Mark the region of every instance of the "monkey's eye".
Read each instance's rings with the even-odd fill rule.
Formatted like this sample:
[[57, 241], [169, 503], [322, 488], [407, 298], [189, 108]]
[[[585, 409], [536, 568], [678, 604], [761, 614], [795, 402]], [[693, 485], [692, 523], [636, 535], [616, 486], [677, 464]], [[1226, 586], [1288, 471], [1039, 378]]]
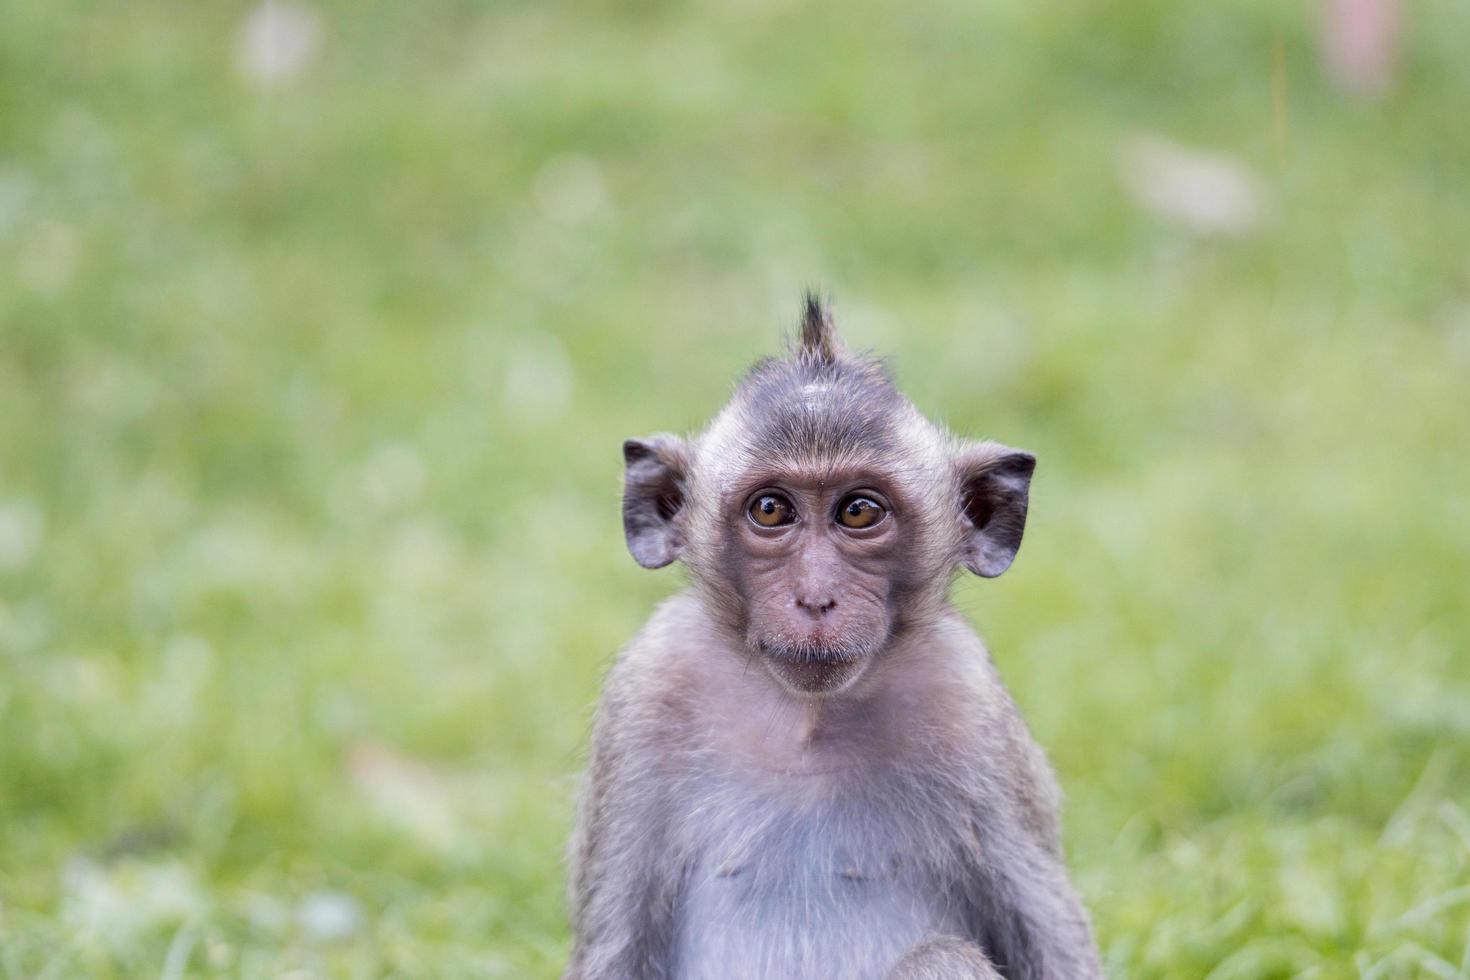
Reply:
[[749, 518], [759, 526], [770, 528], [777, 527], [794, 522], [795, 516], [794, 508], [787, 498], [779, 494], [768, 492], [757, 495], [752, 501], [748, 510]]
[[837, 520], [842, 526], [853, 529], [861, 529], [873, 526], [882, 520], [888, 511], [884, 506], [872, 498], [860, 495], [854, 495], [844, 499], [837, 512]]

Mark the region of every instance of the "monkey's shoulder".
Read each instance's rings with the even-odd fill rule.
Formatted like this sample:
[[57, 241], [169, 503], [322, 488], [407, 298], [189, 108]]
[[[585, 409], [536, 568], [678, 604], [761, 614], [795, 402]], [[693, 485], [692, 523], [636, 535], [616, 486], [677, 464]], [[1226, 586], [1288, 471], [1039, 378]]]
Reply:
[[693, 646], [702, 645], [707, 646], [722, 642], [715, 625], [707, 611], [690, 589], [664, 599], [652, 612], [641, 627], [619, 652], [607, 677], [607, 682], [636, 681], [645, 685], [674, 669], [687, 657], [686, 652]]
[[641, 627], [627, 643], [618, 657], [619, 664], [625, 661], [652, 668], [690, 640], [697, 638], [713, 638], [718, 634], [717, 624], [691, 587], [676, 593], [662, 600], [649, 615]]
[[1050, 848], [1057, 847], [1056, 813], [1061, 797], [1053, 769], [1005, 684], [981, 637], [963, 616], [953, 610], [914, 641], [930, 654], [905, 665], [901, 683], [905, 686], [895, 715], [905, 721], [902, 729], [909, 737], [910, 755], [927, 761], [914, 771], [930, 771], [941, 777], [948, 795], [989, 809], [1000, 807]]
[[618, 654], [604, 679], [599, 707], [599, 719], [617, 718], [634, 729], [625, 734], [635, 741], [656, 737], [663, 741], [684, 728], [692, 719], [691, 689], [696, 682], [697, 659], [693, 654], [723, 643], [701, 603], [687, 590], [664, 600]]

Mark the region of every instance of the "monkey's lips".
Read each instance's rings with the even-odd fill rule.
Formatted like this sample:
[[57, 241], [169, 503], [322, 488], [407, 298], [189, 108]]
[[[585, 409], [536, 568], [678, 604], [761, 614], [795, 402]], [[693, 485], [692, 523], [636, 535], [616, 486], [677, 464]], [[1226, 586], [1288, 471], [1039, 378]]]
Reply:
[[863, 673], [870, 660], [867, 650], [845, 645], [818, 644], [807, 641], [795, 643], [784, 640], [764, 640], [757, 645], [763, 655], [762, 660], [770, 674], [787, 690], [798, 696], [829, 695], [838, 693], [850, 686]]
[[751, 636], [752, 645], [762, 655], [761, 659], [770, 674], [791, 693], [801, 696], [836, 694], [847, 688], [863, 674], [882, 641], [869, 630], [824, 626], [792, 629], [788, 623], [784, 627]]
[[859, 622], [841, 622], [816, 624], [778, 621], [774, 623], [756, 624], [749, 634], [750, 643], [769, 660], [801, 665], [840, 665], [864, 659], [876, 652], [883, 642], [887, 632], [878, 624]]
[[793, 664], [833, 665], [847, 663], [861, 659], [867, 655], [867, 651], [836, 643], [813, 639], [793, 642], [785, 639], [763, 639], [757, 643], [760, 652], [770, 658]]

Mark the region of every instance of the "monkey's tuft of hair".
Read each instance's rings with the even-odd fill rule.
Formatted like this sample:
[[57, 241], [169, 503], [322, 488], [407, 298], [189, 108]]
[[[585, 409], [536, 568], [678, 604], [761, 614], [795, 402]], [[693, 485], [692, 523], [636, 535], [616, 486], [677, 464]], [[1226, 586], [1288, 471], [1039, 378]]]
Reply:
[[841, 356], [841, 347], [831, 315], [815, 292], [809, 290], [805, 295], [800, 344], [798, 355], [803, 360], [825, 365], [834, 363]]

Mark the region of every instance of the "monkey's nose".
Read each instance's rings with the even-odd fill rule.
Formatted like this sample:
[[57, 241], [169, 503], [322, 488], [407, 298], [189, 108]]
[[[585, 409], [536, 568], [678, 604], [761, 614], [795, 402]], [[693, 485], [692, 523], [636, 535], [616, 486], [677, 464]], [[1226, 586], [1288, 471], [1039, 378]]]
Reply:
[[832, 610], [837, 604], [837, 600], [829, 596], [819, 596], [811, 597], [799, 594], [794, 597], [795, 605], [815, 619], [820, 619]]

